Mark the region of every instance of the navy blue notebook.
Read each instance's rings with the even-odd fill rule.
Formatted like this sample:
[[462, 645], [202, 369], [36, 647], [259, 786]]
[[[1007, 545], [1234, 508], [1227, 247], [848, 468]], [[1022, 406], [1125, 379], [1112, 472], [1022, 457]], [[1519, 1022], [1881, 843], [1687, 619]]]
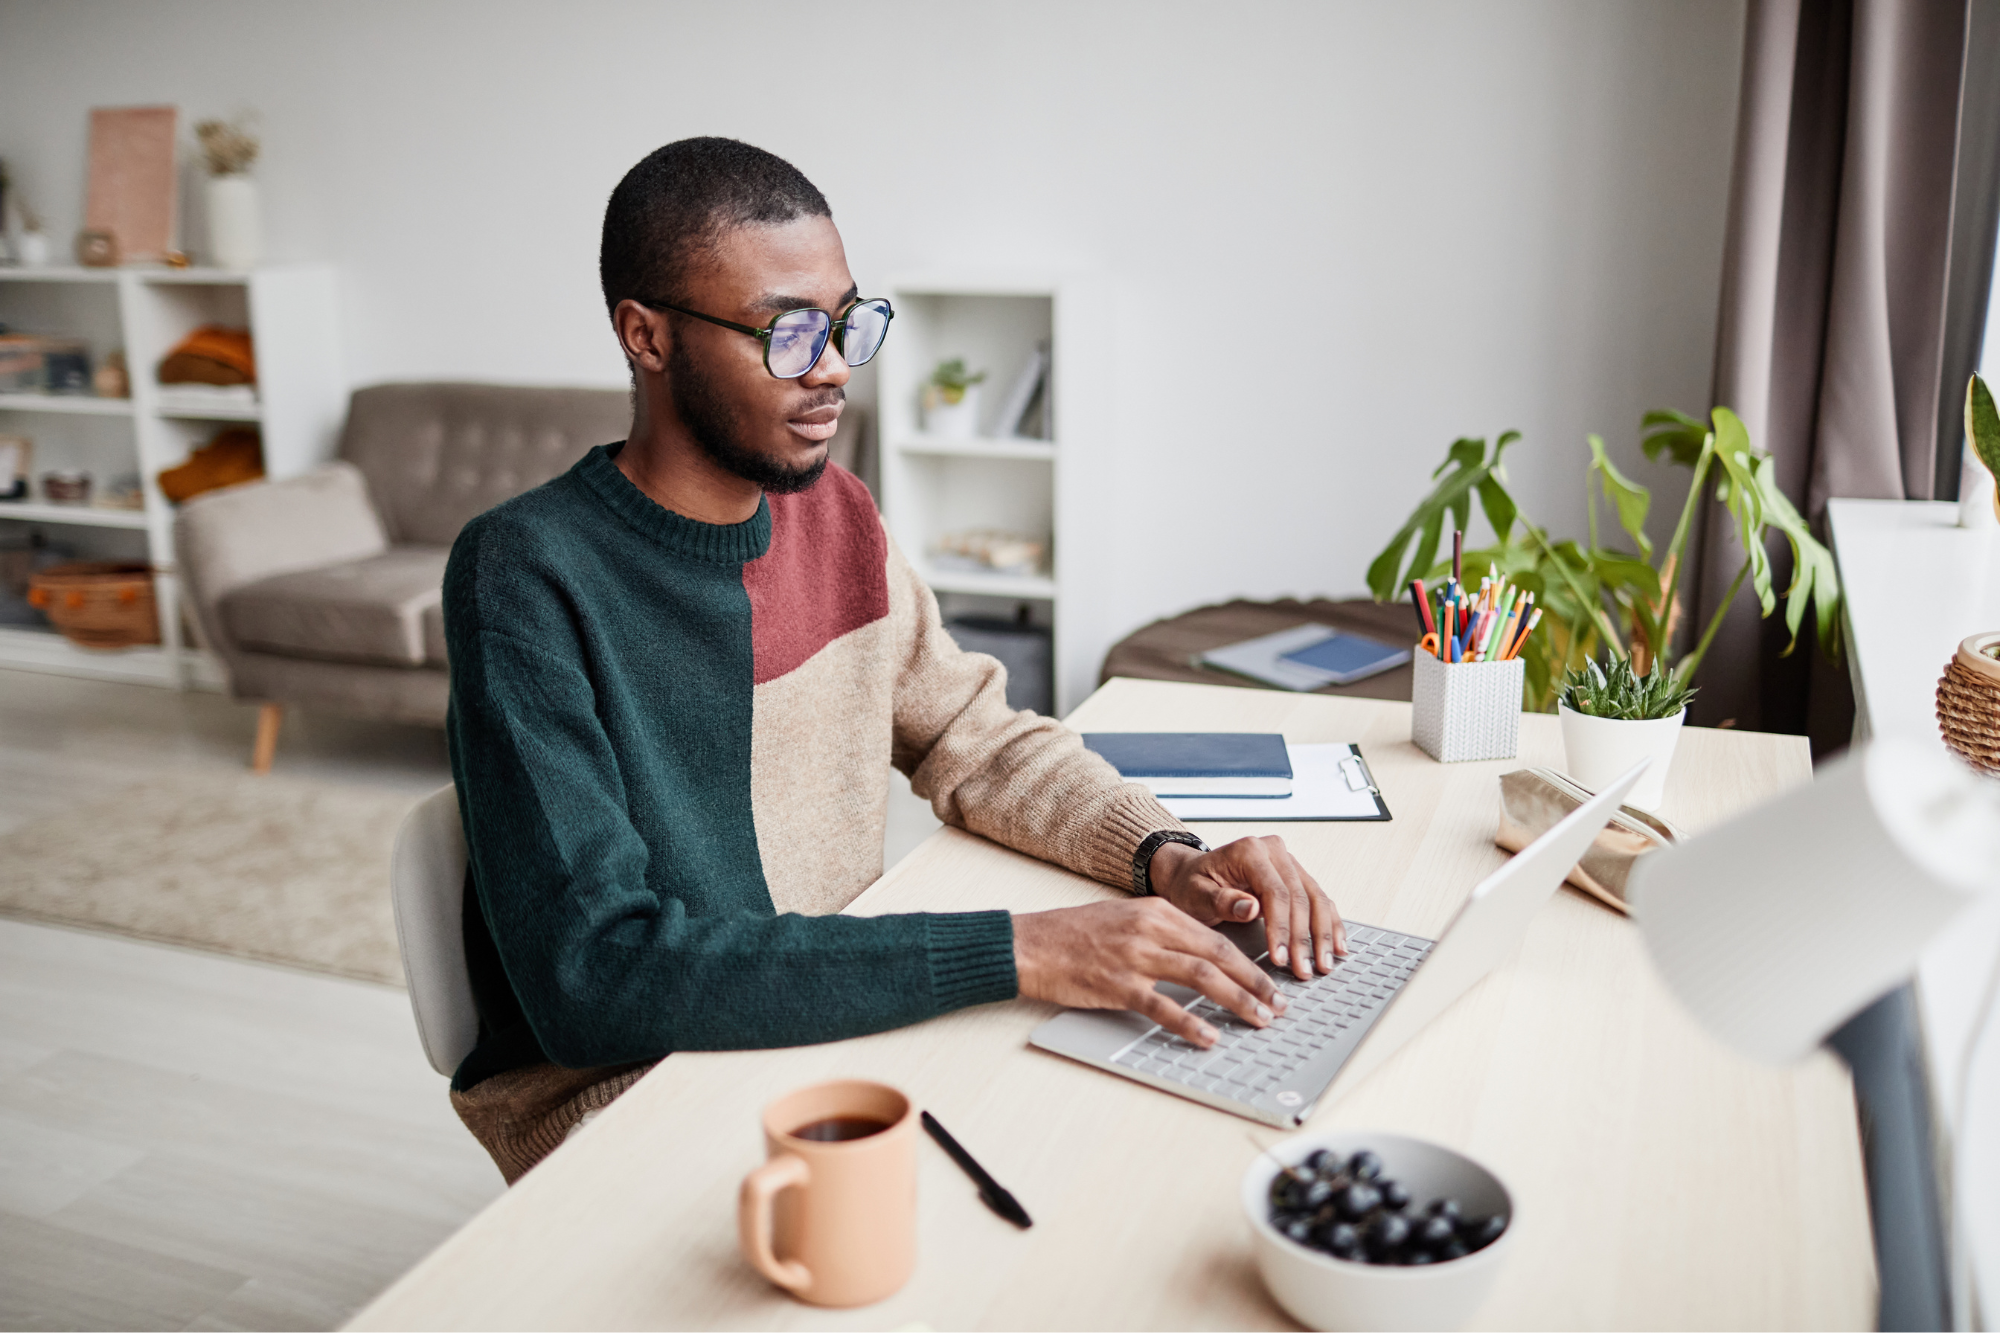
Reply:
[[1336, 632], [1331, 636], [1282, 656], [1283, 661], [1295, 663], [1326, 672], [1334, 684], [1346, 685], [1397, 667], [1411, 659], [1411, 651], [1347, 632]]
[[1285, 797], [1292, 794], [1292, 765], [1282, 735], [1271, 733], [1111, 733], [1084, 733], [1083, 743], [1109, 761], [1124, 778], [1146, 784], [1157, 797]]

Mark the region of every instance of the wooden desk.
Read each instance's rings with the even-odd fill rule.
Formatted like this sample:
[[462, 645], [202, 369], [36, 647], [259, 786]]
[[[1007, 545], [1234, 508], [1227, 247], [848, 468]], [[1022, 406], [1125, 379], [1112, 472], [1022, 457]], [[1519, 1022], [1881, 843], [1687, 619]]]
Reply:
[[[1258, 1284], [1236, 1195], [1242, 1170], [1279, 1133], [1026, 1047], [1049, 1006], [1021, 1002], [984, 1007], [877, 1037], [786, 1051], [675, 1055], [356, 1318], [354, 1327], [1082, 1328], [1290, 1326]], [[1630, 923], [1566, 889], [1542, 912], [1520, 954], [1346, 1097], [1321, 1110], [1314, 1127], [1380, 1127], [1429, 1137], [1471, 1153], [1503, 1175], [1516, 1197], [1519, 1244], [1478, 1324], [1491, 1327], [1872, 1328], [1874, 1274], [1854, 1107], [1845, 1069], [1824, 1053], [1791, 1070], [1754, 1067], [1709, 1040], [1660, 988]], [[796, 1305], [751, 1272], [736, 1254], [735, 1201], [739, 1179], [763, 1158], [757, 1118], [764, 1103], [797, 1086], [837, 1076], [892, 1082], [936, 1114], [1036, 1217], [1023, 1234], [987, 1212], [955, 1165], [926, 1145], [920, 1157], [920, 1262], [912, 1282], [888, 1303], [852, 1312]], [[1353, 919], [1435, 936], [1475, 882], [1495, 866], [1496, 775], [1521, 764], [1560, 764], [1556, 718], [1525, 717], [1520, 760], [1438, 766], [1409, 744], [1409, 705], [1120, 679], [1101, 689], [1071, 717], [1079, 728], [1281, 729], [1292, 741], [1360, 741], [1395, 816], [1391, 823], [1275, 825]], [[1112, 890], [946, 829], [874, 885], [850, 910], [1041, 908], [1094, 901]], [[1804, 739], [1689, 729], [1668, 785], [1668, 815], [1697, 829], [1810, 775]], [[1211, 838], [1241, 836], [1255, 825], [1210, 827]]]

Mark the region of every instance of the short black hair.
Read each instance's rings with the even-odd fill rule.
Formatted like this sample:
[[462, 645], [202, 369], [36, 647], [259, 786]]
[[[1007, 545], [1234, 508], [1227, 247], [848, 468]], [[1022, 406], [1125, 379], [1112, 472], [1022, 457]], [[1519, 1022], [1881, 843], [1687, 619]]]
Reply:
[[797, 168], [773, 154], [735, 139], [695, 136], [656, 149], [627, 172], [611, 195], [605, 211], [600, 250], [600, 279], [608, 312], [624, 300], [682, 301], [686, 272], [726, 229], [747, 224], [781, 224], [805, 216], [832, 216], [824, 196]]

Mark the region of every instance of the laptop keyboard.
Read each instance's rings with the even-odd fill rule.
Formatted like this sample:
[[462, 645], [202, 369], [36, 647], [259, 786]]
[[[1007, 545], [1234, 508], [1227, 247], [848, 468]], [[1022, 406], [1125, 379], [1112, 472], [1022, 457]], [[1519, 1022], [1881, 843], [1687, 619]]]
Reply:
[[1255, 1028], [1204, 996], [1187, 1005], [1187, 1011], [1205, 1020], [1221, 1034], [1213, 1047], [1202, 1050], [1157, 1026], [1112, 1058], [1112, 1064], [1209, 1093], [1249, 1102], [1280, 1083], [1319, 1053], [1358, 1030], [1363, 1032], [1432, 948], [1431, 940], [1349, 923], [1349, 957], [1338, 961], [1333, 971], [1301, 983], [1291, 971], [1274, 969], [1263, 954], [1258, 959], [1288, 1002], [1287, 1012], [1263, 1029]]

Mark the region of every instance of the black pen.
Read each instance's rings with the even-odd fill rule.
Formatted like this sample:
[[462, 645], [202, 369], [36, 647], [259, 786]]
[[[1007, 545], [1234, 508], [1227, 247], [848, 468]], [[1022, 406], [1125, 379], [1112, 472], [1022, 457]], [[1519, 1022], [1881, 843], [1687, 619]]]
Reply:
[[1030, 1217], [1015, 1198], [985, 1171], [927, 1110], [919, 1116], [924, 1129], [968, 1175], [978, 1185], [981, 1199], [999, 1216], [1024, 1229], [1033, 1226]]

